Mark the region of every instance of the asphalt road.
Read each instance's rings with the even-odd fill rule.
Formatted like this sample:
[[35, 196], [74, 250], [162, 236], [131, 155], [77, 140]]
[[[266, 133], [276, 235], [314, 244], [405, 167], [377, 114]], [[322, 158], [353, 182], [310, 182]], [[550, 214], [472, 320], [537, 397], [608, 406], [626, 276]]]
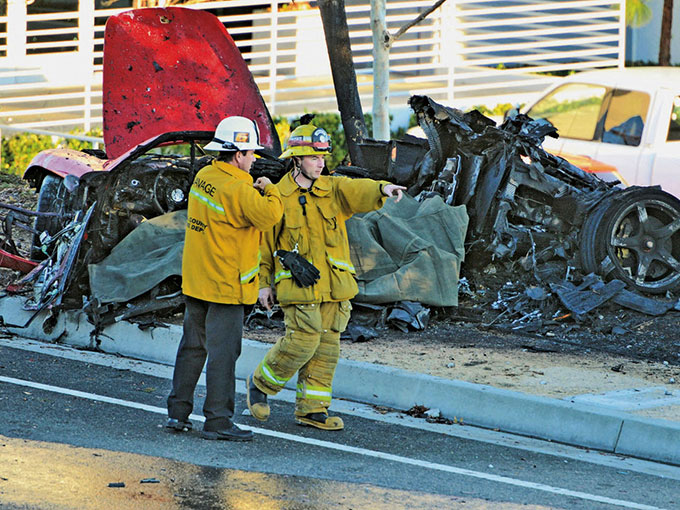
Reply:
[[[243, 414], [245, 395], [238, 393], [236, 421], [251, 427], [256, 434], [253, 443], [237, 443], [201, 440], [197, 432], [178, 434], [165, 431], [165, 399], [170, 387], [171, 367], [16, 339], [0, 341], [0, 509], [158, 508], [285, 509], [437, 508], [552, 509], [680, 509], [680, 468], [604, 454], [458, 425], [433, 424], [395, 412], [386, 412], [350, 402], [336, 401], [332, 407], [340, 411], [347, 428], [341, 432], [326, 432], [295, 425], [290, 394], [272, 402], [272, 418], [264, 425]], [[198, 386], [194, 427], [200, 429], [203, 387]], [[124, 483], [125, 487], [109, 487], [110, 483]]]

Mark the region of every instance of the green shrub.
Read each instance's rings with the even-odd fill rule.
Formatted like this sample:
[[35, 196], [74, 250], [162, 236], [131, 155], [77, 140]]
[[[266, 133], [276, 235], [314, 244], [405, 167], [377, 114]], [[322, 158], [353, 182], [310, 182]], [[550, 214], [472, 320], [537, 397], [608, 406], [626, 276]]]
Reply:
[[[67, 147], [77, 150], [81, 150], [92, 147], [92, 143], [70, 138], [58, 138], [55, 142], [55, 137], [30, 133], [18, 133], [10, 137], [2, 139], [2, 163], [0, 171], [7, 174], [20, 175], [25, 171], [33, 157], [43, 150], [58, 147], [58, 146]], [[96, 128], [86, 132], [76, 128], [69, 133], [73, 135], [96, 137], [102, 138], [102, 128]]]
[[[85, 149], [91, 149], [93, 145], [91, 142], [83, 141], [76, 139], [65, 138], [65, 139], [60, 140], [60, 145], [77, 150], [81, 151]], [[69, 132], [70, 135], [93, 137], [99, 138], [103, 138], [103, 132], [102, 128], [95, 128], [90, 130], [86, 132], [78, 128], [77, 128]]]
[[[347, 154], [346, 139], [341, 123], [341, 118], [339, 114], [331, 113], [314, 113], [312, 124], [318, 127], [325, 129], [331, 137], [333, 150], [326, 163], [329, 169], [333, 169], [341, 163]], [[281, 143], [282, 150], [284, 150], [290, 133], [299, 125], [296, 118], [288, 118], [279, 116], [274, 118], [275, 127]]]
[[492, 109], [485, 105], [477, 105], [471, 108], [477, 110], [481, 113], [486, 116], [494, 116], [503, 117], [505, 113], [515, 107], [515, 105], [508, 103], [503, 103], [499, 104], [496, 104]]
[[404, 127], [400, 127], [395, 131], [391, 131], [391, 139], [398, 140], [402, 139], [408, 130], [413, 127], [418, 126], [416, 115], [412, 113], [409, 118], [408, 126]]
[[3, 138], [2, 143], [2, 172], [17, 175], [21, 175], [34, 156], [43, 150], [54, 147], [52, 137], [44, 135], [38, 135], [30, 133], [20, 133], [8, 138]]

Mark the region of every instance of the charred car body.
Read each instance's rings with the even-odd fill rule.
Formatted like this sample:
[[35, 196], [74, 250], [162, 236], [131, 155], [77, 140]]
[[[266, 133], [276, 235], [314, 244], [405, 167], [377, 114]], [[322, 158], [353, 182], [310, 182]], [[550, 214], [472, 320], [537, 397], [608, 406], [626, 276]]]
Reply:
[[500, 126], [476, 111], [466, 113], [440, 105], [425, 96], [412, 96], [410, 104], [427, 138], [426, 144], [414, 137], [388, 143], [374, 142], [365, 144], [368, 161], [379, 162], [372, 170], [373, 174], [407, 186], [412, 195], [420, 194], [420, 199], [438, 193], [449, 205], [466, 205], [470, 218], [467, 249], [484, 252], [497, 259], [517, 258], [526, 270], [534, 273], [537, 280], [563, 280], [571, 269], [580, 270], [583, 274], [596, 273], [607, 279], [618, 279], [634, 290], [660, 295], [680, 285], [680, 200], [656, 187], [634, 187], [622, 189], [612, 182], [606, 182], [543, 150], [541, 145], [545, 136], [557, 137], [556, 129], [544, 119], [535, 120], [520, 114], [508, 119]]
[[[172, 310], [181, 304], [179, 277], [165, 281], [135, 302], [114, 310], [91, 299], [87, 267], [101, 260], [143, 221], [184, 209], [194, 174], [210, 160], [199, 148], [211, 139], [216, 125], [225, 116], [236, 114], [255, 118], [270, 159], [258, 159], [251, 173], [277, 179], [284, 171], [277, 134], [269, 114], [245, 62], [219, 20], [206, 12], [175, 8], [133, 10], [110, 18], [106, 26], [104, 56], [104, 135], [107, 151], [46, 150], [34, 158], [24, 176], [40, 189], [37, 212], [23, 211], [30, 221], [36, 216], [33, 260], [22, 259], [6, 238], [4, 258], [23, 272], [35, 268], [8, 290], [19, 292], [31, 284], [33, 293], [26, 305], [36, 311], [83, 308], [96, 325], [156, 310]], [[500, 126], [477, 112], [465, 113], [438, 104], [426, 97], [415, 96], [409, 101], [428, 140], [409, 137], [391, 142], [365, 142], [361, 146], [367, 168], [341, 167], [336, 172], [385, 179], [408, 186], [410, 194], [422, 200], [435, 194], [452, 206], [465, 205], [470, 217], [466, 249], [486, 254], [488, 259], [515, 259], [539, 281], [563, 281], [570, 270], [600, 274], [604, 279], [623, 281], [630, 289], [659, 294], [676, 288], [680, 283], [680, 201], [656, 188], [617, 188], [542, 150], [543, 137], [557, 135], [551, 123], [518, 115]], [[183, 156], [167, 152], [179, 144], [187, 148]], [[23, 213], [10, 209], [14, 219]]]

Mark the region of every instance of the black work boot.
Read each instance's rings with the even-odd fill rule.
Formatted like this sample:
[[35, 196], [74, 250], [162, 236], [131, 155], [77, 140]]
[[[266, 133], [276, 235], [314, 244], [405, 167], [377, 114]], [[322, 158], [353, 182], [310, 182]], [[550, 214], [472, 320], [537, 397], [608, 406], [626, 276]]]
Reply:
[[248, 376], [246, 381], [247, 393], [247, 405], [250, 412], [253, 417], [260, 421], [266, 421], [270, 415], [270, 408], [267, 399], [267, 394], [258, 389], [253, 380], [253, 375]]
[[205, 439], [212, 440], [246, 441], [249, 441], [253, 439], [253, 432], [249, 430], [245, 430], [240, 428], [235, 424], [232, 423], [230, 426], [220, 429], [214, 430], [203, 430], [201, 433], [201, 437]]
[[176, 432], [186, 432], [191, 431], [193, 427], [192, 422], [187, 419], [168, 418], [166, 425], [166, 428], [170, 429]]

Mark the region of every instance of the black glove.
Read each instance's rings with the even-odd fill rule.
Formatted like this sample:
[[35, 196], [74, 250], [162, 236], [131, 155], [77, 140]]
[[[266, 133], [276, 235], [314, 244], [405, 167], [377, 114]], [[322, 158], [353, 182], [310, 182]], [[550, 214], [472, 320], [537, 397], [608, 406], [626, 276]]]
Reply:
[[282, 265], [285, 269], [289, 270], [297, 286], [304, 288], [314, 284], [320, 279], [320, 272], [316, 267], [296, 252], [283, 250], [277, 250], [274, 255], [278, 257]]

